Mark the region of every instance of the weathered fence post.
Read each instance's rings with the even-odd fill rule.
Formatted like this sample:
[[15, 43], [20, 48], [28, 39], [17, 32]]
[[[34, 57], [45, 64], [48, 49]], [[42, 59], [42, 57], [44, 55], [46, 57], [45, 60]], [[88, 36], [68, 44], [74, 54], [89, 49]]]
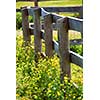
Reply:
[[52, 31], [52, 16], [53, 15], [49, 14], [45, 16], [44, 19], [44, 24], [45, 38], [45, 52], [48, 57], [52, 57], [53, 55], [53, 49], [52, 38], [53, 40]]
[[22, 24], [23, 34], [23, 38], [25, 42], [25, 45], [29, 45], [28, 44], [31, 40], [29, 29], [28, 15], [28, 11], [27, 7], [23, 7], [21, 8], [22, 10]]
[[40, 8], [36, 8], [34, 11], [34, 39], [35, 53], [35, 59], [36, 63], [38, 60], [38, 53], [41, 52], [41, 44], [42, 46], [41, 38], [41, 34], [40, 23], [41, 9]]
[[70, 57], [69, 59], [70, 56], [69, 51], [69, 47], [68, 32], [68, 26], [69, 28], [68, 23], [68, 19], [66, 18], [61, 18], [57, 20], [58, 33], [59, 37], [59, 45], [60, 59], [61, 74], [61, 83], [64, 79], [64, 75], [65, 77], [67, 73], [67, 75], [70, 80], [71, 75], [70, 70]]

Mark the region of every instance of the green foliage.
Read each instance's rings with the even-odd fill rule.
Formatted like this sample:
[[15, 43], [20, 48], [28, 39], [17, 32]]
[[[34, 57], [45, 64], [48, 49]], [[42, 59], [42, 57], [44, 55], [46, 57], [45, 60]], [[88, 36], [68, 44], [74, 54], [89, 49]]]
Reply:
[[[22, 28], [22, 13], [21, 12], [17, 12], [16, 15], [16, 29], [18, 29]], [[31, 16], [29, 16], [29, 22], [33, 22], [33, 17]]]
[[16, 29], [20, 29], [22, 26], [22, 15], [19, 11], [17, 14], [16, 12]]
[[81, 45], [72, 45], [74, 46], [70, 46], [70, 50], [71, 50], [77, 53], [82, 56], [83, 56], [83, 46]]
[[[61, 83], [60, 80], [60, 71], [59, 60], [57, 56], [55, 54], [51, 59], [47, 58], [42, 59], [40, 55], [40, 58], [38, 64], [35, 63], [34, 58], [34, 46], [31, 45], [29, 46], [24, 47], [23, 45], [22, 36], [17, 36], [16, 39], [16, 75], [16, 94], [17, 100], [64, 100], [65, 97], [65, 100], [82, 100], [83, 96], [82, 91], [82, 69], [71, 64], [72, 68], [72, 76], [73, 76], [71, 81], [69, 83], [67, 77], [64, 78], [64, 83]], [[75, 86], [75, 84], [73, 84], [73, 81], [78, 84], [78, 87]]]

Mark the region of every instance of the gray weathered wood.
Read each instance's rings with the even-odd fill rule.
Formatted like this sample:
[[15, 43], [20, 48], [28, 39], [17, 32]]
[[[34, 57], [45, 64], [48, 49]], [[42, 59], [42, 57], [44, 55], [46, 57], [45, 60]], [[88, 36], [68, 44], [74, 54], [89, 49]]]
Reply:
[[82, 35], [83, 33], [83, 20], [81, 19], [76, 18], [72, 17], [68, 17], [69, 19], [69, 29], [79, 31], [77, 32], [81, 32]]
[[82, 69], [83, 67], [83, 57], [76, 53], [72, 51], [70, 51], [70, 55], [71, 59], [70, 59], [72, 63], [73, 63], [81, 67]]
[[[82, 68], [83, 68], [83, 57], [76, 53], [72, 51], [69, 51], [70, 55], [70, 62], [71, 62], [77, 65]], [[59, 43], [55, 41], [53, 41], [54, 47], [54, 49], [59, 57], [60, 54], [59, 53]]]
[[64, 76], [66, 76], [66, 73], [70, 80], [71, 75], [70, 62], [70, 60], [69, 47], [68, 32], [68, 19], [66, 18], [62, 18], [57, 20], [57, 24], [59, 36], [59, 46], [60, 60], [61, 74], [61, 79], [63, 82]]
[[25, 42], [25, 45], [29, 45], [27, 43], [31, 41], [29, 29], [28, 15], [28, 11], [26, 7], [23, 7], [22, 10], [22, 24], [23, 34], [23, 38]]
[[74, 7], [69, 6], [67, 7], [43, 7], [43, 9], [49, 12], [78, 12], [82, 10], [82, 8], [81, 10], [82, 6], [72, 6]]
[[[82, 11], [83, 13], [83, 7], [81, 6], [72, 6], [74, 7], [69, 6], [67, 7], [44, 7], [40, 8], [43, 9], [47, 12], [75, 12], [73, 13], [78, 12], [81, 14], [81, 18], [83, 16]], [[30, 16], [31, 14], [33, 17], [34, 12], [34, 8], [35, 8], [37, 7], [32, 7], [28, 6], [27, 8]], [[16, 9], [17, 12], [21, 10], [20, 9]]]
[[[75, 64], [82, 68], [83, 68], [83, 57], [76, 53], [72, 51], [69, 51], [70, 55], [70, 62], [74, 63]], [[59, 53], [59, 46], [58, 42], [54, 41], [53, 42], [54, 46], [54, 49], [59, 57], [60, 54]]]
[[29, 6], [27, 7], [29, 15], [34, 16], [34, 8], [36, 7], [31, 7]]
[[41, 10], [42, 9], [38, 8], [34, 10], [34, 44], [35, 50], [35, 54], [36, 60], [35, 58], [36, 62], [38, 59], [38, 53], [41, 52], [41, 44], [42, 46], [41, 39], [41, 34], [40, 30], [41, 32], [40, 25], [40, 14]]
[[[69, 20], [68, 19], [69, 23], [69, 29], [72, 30], [73, 30], [83, 33], [83, 20], [78, 18], [70, 17], [69, 16], [67, 17]], [[56, 19], [63, 18], [65, 17], [55, 14], [52, 14], [53, 16], [53, 22], [56, 22], [58, 20]]]
[[[67, 17], [69, 20], [68, 19], [69, 23], [69, 29], [78, 31], [82, 33], [83, 33], [83, 19], [76, 18], [67, 16]], [[61, 18], [63, 18], [65, 17], [57, 14], [52, 14], [53, 16], [53, 22], [55, 22], [55, 24], [57, 20]], [[42, 12], [41, 13], [42, 18], [43, 17], [48, 14], [51, 14], [49, 13], [42, 8], [41, 7]]]
[[[43, 17], [47, 16], [47, 14], [50, 14], [43, 9], [41, 10], [43, 11], [41, 14], [40, 9], [40, 8], [35, 9], [34, 11], [35, 13], [34, 12], [35, 16], [34, 14], [35, 20], [35, 24], [33, 28], [31, 26], [29, 29], [28, 17], [28, 13], [30, 8], [28, 8], [28, 11], [26, 7], [23, 7], [22, 10], [22, 19], [23, 17], [22, 21], [23, 31], [24, 40], [26, 41], [30, 41], [30, 35], [34, 35], [33, 34], [35, 35], [35, 54], [38, 54], [36, 53], [41, 52], [41, 38], [45, 39], [44, 38], [44, 34], [45, 33], [41, 32], [40, 27], [40, 15], [42, 14]], [[79, 55], [71, 51], [70, 52], [70, 58], [71, 62], [80, 66], [81, 67], [83, 67], [83, 58]], [[69, 28], [76, 29], [78, 22], [79, 23], [78, 27], [80, 27], [81, 31], [83, 28], [82, 26], [83, 20], [75, 18], [68, 17], [67, 19], [69, 19], [66, 21], [69, 21]], [[52, 43], [54, 47], [53, 48], [57, 53], [57, 54], [61, 56], [60, 53], [59, 48], [59, 44], [55, 41], [53, 39]], [[58, 15], [56, 16], [55, 14], [51, 14], [53, 15], [53, 20], [55, 20], [55, 21], [60, 18], [65, 18], [63, 17]], [[78, 31], [79, 29], [77, 27], [77, 29]], [[34, 30], [34, 34], [32, 31]], [[61, 19], [60, 22], [62, 22]], [[61, 26], [60, 23], [59, 26]], [[73, 24], [74, 22], [74, 26]], [[80, 24], [81, 22], [81, 26]], [[67, 58], [66, 59], [67, 61]]]
[[[82, 39], [73, 39], [75, 40], [70, 40], [70, 45], [82, 45], [83, 43]], [[29, 26], [30, 35], [34, 35], [34, 25], [33, 24]], [[52, 43], [53, 41], [55, 46], [55, 47], [52, 48], [56, 48], [53, 50], [57, 51], [56, 47], [57, 48], [59, 48], [57, 46], [58, 44], [55, 40], [55, 43], [53, 39]], [[44, 34], [41, 30], [41, 36], [42, 34], [41, 39], [44, 39]], [[44, 29], [44, 27], [41, 28]], [[56, 46], [56, 44], [57, 44], [57, 45]]]
[[[83, 68], [83, 57], [79, 55], [72, 51], [68, 51], [70, 52], [70, 62], [71, 62], [77, 65], [82, 68]], [[59, 56], [60, 56], [59, 49], [59, 43], [54, 40], [52, 41], [53, 43], [53, 48], [57, 54]], [[43, 32], [41, 31], [42, 36], [41, 39], [45, 39], [45, 36]], [[32, 35], [33, 35], [33, 34], [32, 33]]]
[[52, 37], [53, 39], [52, 30], [52, 16], [53, 15], [49, 14], [45, 16], [44, 19], [44, 24], [45, 38], [45, 52], [48, 57], [52, 57], [53, 55], [53, 50]]
[[[72, 6], [74, 7], [70, 6], [66, 6], [68, 7], [41, 7], [48, 12], [75, 12], [73, 13], [78, 12], [82, 15], [80, 16], [83, 17], [83, 12], [82, 14], [83, 10], [83, 6]], [[35, 7], [28, 7], [29, 15], [33, 15], [33, 12], [31, 11], [33, 11]], [[21, 10], [20, 9], [16, 9], [16, 12], [20, 12]]]

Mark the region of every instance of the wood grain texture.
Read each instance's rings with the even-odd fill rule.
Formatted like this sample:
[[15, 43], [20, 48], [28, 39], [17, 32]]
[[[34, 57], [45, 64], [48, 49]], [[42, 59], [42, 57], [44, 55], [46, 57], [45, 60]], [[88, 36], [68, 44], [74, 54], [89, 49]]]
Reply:
[[[68, 19], [69, 23], [69, 29], [77, 31], [82, 33], [83, 35], [83, 19], [76, 18], [67, 16], [67, 17], [69, 20]], [[65, 17], [57, 14], [52, 14], [53, 16], [53, 21], [55, 24], [57, 20], [61, 18], [63, 18]], [[50, 14], [50, 13], [46, 11], [42, 8], [41, 7], [42, 12], [41, 10], [41, 16], [43, 17], [48, 14]]]
[[[69, 16], [67, 17], [69, 20], [68, 19], [69, 23], [69, 28], [70, 30], [74, 30], [82, 33], [80, 34], [83, 34], [83, 20], [78, 18], [70, 17]], [[64, 17], [56, 14], [52, 14], [53, 16], [53, 22], [56, 22], [58, 20], [56, 19], [64, 18]]]
[[28, 41], [29, 43], [31, 41], [29, 29], [28, 15], [28, 11], [26, 7], [25, 7], [23, 8], [22, 9], [22, 26], [23, 34], [23, 38], [25, 42], [25, 45], [28, 45]]
[[53, 55], [53, 48], [52, 41], [53, 37], [52, 32], [52, 16], [53, 15], [49, 14], [45, 16], [44, 19], [44, 24], [45, 38], [45, 52], [48, 57], [52, 57]]
[[40, 21], [40, 14], [41, 10], [42, 9], [38, 8], [34, 10], [34, 40], [35, 54], [35, 60], [37, 63], [38, 59], [38, 54], [41, 53], [41, 45], [42, 47], [41, 38], [41, 34]]
[[[69, 51], [70, 55], [70, 63], [73, 63], [77, 65], [82, 68], [83, 68], [83, 57], [72, 51]], [[52, 42], [53, 44], [53, 48], [55, 52], [56, 52], [58, 56], [60, 56], [59, 49], [59, 43], [57, 41], [53, 40]], [[45, 39], [44, 31], [43, 33], [41, 30], [41, 35], [42, 35], [41, 39]], [[32, 28], [32, 30], [33, 30], [33, 29]], [[32, 35], [33, 35], [33, 34], [32, 33]], [[71, 43], [70, 44], [71, 46]], [[73, 44], [73, 43], [72, 42], [72, 44]]]
[[69, 78], [70, 80], [71, 75], [70, 62], [69, 47], [68, 31], [68, 19], [66, 18], [61, 18], [57, 20], [57, 24], [59, 36], [59, 46], [60, 60], [61, 74], [61, 80], [63, 81], [64, 80], [64, 76], [66, 76], [66, 74]]

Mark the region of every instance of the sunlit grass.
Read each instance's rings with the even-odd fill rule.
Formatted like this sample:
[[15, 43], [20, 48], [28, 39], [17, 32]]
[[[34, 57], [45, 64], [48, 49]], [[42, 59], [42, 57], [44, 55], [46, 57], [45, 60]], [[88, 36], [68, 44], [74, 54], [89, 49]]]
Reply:
[[34, 6], [34, 2], [23, 2], [19, 1], [21, 2], [16, 2], [16, 8], [19, 8], [25, 6]]
[[[82, 37], [81, 38], [81, 33], [73, 30], [69, 30], [68, 32], [70, 41], [71, 40], [76, 39], [81, 39]], [[57, 41], [58, 41], [58, 34], [57, 30], [54, 30], [53, 33], [53, 39]]]
[[[77, 6], [82, 5], [82, 0], [62, 0], [54, 1], [56, 0], [52, 1], [54, 0], [50, 1], [45, 1], [39, 2], [39, 6], [41, 7], [45, 6], [43, 7], [48, 6], [60, 6], [58, 7], [63, 6], [75, 6], [76, 5]], [[16, 4], [16, 8], [19, 8], [23, 6], [33, 6], [34, 8], [34, 2], [17, 2]]]
[[68, 5], [72, 6], [77, 5], [82, 5], [82, 1], [80, 0], [62, 0], [58, 1], [48, 1], [50, 2], [47, 1], [43, 2], [39, 2], [39, 6], [42, 6], [40, 7], [45, 6], [63, 6], [61, 5], [65, 6], [69, 6]]

